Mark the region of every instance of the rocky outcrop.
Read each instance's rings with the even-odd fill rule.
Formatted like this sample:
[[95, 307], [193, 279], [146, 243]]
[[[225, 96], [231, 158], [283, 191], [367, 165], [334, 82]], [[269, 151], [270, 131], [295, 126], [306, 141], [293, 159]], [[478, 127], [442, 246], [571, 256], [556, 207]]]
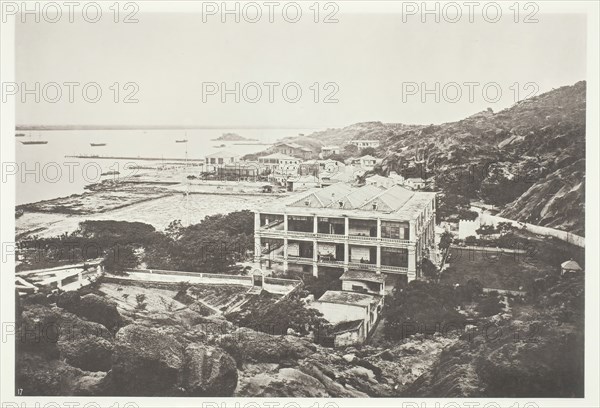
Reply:
[[309, 341], [292, 336], [275, 336], [260, 332], [257, 332], [250, 329], [242, 328], [231, 334], [220, 337], [217, 342], [220, 346], [231, 354], [239, 363], [246, 362], [279, 362], [288, 359], [296, 360], [310, 356], [316, 351], [316, 346]]
[[35, 304], [28, 306], [22, 311], [16, 344], [18, 349], [40, 353], [49, 358], [58, 358], [59, 352], [57, 344], [60, 334], [60, 329], [61, 313], [55, 308], [51, 308], [44, 306]]
[[231, 396], [237, 385], [238, 374], [235, 360], [223, 350], [219, 348], [202, 344], [189, 344], [185, 350], [185, 360], [183, 374], [183, 385], [187, 395], [196, 397], [217, 396]]
[[28, 396], [100, 396], [113, 394], [112, 385], [107, 373], [99, 372], [87, 372], [71, 366], [59, 360], [47, 359], [44, 355], [24, 352], [17, 355], [16, 387], [23, 390], [23, 395]]
[[79, 305], [77, 309], [74, 313], [89, 320], [102, 324], [110, 330], [114, 330], [122, 325], [122, 318], [118, 311], [115, 303], [95, 294], [89, 294], [81, 297]]
[[247, 379], [245, 381], [236, 392], [236, 396], [273, 397], [292, 397], [321, 398], [330, 396], [325, 386], [317, 379], [294, 368], [282, 368], [272, 372], [263, 372]]
[[129, 325], [117, 332], [112, 361], [112, 373], [113, 383], [118, 395], [147, 396], [182, 395], [182, 391], [178, 389], [182, 381], [182, 371], [184, 358], [183, 347], [173, 336], [162, 334], [154, 329], [137, 325]]

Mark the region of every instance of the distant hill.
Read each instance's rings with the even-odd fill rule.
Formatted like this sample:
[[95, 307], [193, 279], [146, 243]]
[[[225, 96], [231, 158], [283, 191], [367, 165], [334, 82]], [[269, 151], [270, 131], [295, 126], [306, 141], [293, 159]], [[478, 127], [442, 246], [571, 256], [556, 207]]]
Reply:
[[497, 206], [505, 217], [535, 224], [557, 228], [584, 236], [585, 187], [585, 139], [586, 83], [582, 81], [518, 102], [509, 108], [496, 113], [489, 109], [459, 121], [435, 125], [411, 125], [374, 122], [359, 123], [340, 129], [328, 129], [305, 136], [287, 139], [300, 143], [342, 145], [353, 139], [376, 139], [382, 142], [378, 152], [385, 159], [378, 172], [384, 175], [393, 170], [401, 173], [414, 172], [420, 176], [433, 178], [438, 191], [472, 200], [478, 200]]

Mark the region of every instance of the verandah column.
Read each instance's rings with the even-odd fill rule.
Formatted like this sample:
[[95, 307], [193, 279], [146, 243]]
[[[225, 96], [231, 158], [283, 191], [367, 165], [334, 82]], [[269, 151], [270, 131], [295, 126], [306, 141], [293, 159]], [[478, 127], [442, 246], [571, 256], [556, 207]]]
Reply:
[[409, 221], [409, 238], [411, 242], [408, 248], [408, 265], [407, 278], [408, 282], [415, 280], [417, 276], [416, 263], [416, 249], [417, 251], [416, 245], [418, 244], [416, 238], [416, 233], [414, 220]]
[[255, 212], [254, 234], [255, 234], [254, 257], [254, 262], [256, 263], [260, 263], [261, 259], [261, 255], [262, 249], [260, 233], [260, 214], [259, 212]]

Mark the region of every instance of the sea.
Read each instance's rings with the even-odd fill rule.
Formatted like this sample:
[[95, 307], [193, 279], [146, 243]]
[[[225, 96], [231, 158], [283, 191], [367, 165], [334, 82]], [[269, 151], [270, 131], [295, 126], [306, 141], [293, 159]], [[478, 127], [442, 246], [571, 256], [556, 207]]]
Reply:
[[[206, 155], [223, 150], [242, 155], [265, 150], [278, 140], [286, 137], [312, 133], [315, 129], [276, 129], [272, 128], [258, 129], [211, 129], [137, 129], [115, 130], [65, 130], [21, 131], [26, 136], [16, 138], [16, 204], [18, 205], [84, 193], [86, 185], [99, 182], [108, 177], [115, 177], [113, 172], [117, 171], [122, 175], [133, 174], [132, 168], [138, 166], [147, 166], [171, 159], [203, 159]], [[225, 133], [235, 133], [253, 141], [234, 142], [214, 141]], [[93, 156], [128, 157], [126, 159], [76, 158], [68, 156]], [[27, 140], [47, 141], [47, 144], [34, 144], [26, 145], [19, 142]], [[106, 145], [91, 147], [91, 143], [101, 143]], [[177, 143], [176, 140], [184, 140], [188, 143]], [[157, 159], [153, 161], [145, 160], [149, 158]]]

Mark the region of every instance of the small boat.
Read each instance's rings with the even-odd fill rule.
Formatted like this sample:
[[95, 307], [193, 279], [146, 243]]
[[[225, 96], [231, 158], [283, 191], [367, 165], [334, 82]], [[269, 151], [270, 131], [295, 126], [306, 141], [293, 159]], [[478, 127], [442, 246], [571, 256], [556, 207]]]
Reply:
[[179, 140], [175, 140], [176, 143], [186, 143], [189, 141], [186, 139], [183, 139]]
[[26, 135], [23, 133], [17, 133], [16, 132], [15, 137], [23, 137]]
[[22, 144], [27, 145], [34, 145], [47, 144], [48, 142], [49, 141], [37, 140], [30, 140], [28, 141], [21, 141]]
[[212, 147], [219, 148], [223, 148], [227, 147], [226, 144], [220, 144], [222, 145], [214, 146]]
[[107, 146], [106, 145], [106, 143], [90, 143], [90, 146], [95, 147]]

